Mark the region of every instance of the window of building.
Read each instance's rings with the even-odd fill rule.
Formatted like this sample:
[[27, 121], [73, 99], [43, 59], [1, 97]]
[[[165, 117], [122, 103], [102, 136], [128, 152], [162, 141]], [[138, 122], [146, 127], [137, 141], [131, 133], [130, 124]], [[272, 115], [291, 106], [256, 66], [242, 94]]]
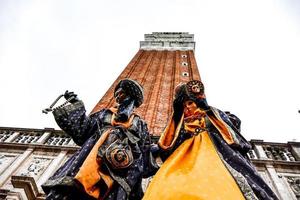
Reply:
[[181, 66], [188, 66], [188, 64], [189, 63], [185, 62], [180, 63], [183, 65]]
[[183, 71], [182, 76], [187, 77], [189, 76], [189, 73], [188, 72], [184, 72]]

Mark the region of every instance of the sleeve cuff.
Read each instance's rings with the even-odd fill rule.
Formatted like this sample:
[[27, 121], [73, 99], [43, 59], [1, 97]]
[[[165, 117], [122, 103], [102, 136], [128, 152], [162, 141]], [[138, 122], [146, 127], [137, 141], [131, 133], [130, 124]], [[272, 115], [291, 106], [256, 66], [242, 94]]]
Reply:
[[53, 114], [55, 118], [57, 117], [66, 116], [70, 114], [72, 112], [76, 110], [79, 110], [80, 108], [84, 108], [84, 105], [82, 101], [80, 100], [76, 102], [71, 104], [66, 105], [62, 107], [59, 107], [54, 109]]

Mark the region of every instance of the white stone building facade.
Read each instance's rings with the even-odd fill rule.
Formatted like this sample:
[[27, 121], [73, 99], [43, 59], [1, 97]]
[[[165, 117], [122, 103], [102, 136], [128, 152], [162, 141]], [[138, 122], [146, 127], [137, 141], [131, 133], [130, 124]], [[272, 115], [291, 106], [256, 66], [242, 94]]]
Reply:
[[[0, 127], [0, 199], [17, 200], [35, 200], [41, 200], [46, 198], [40, 186], [43, 183], [79, 148], [70, 138], [61, 131], [48, 128], [42, 129], [34, 129], [14, 128]], [[254, 165], [265, 180], [273, 189], [280, 199], [285, 200], [300, 200], [300, 142], [276, 143], [263, 142], [262, 140], [250, 140], [253, 148], [248, 155]]]

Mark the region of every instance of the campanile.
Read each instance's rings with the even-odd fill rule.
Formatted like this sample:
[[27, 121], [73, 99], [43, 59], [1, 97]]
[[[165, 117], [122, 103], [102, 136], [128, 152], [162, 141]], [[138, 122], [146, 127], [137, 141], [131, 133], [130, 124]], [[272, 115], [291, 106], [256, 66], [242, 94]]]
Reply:
[[160, 135], [166, 124], [172, 109], [172, 105], [174, 89], [180, 82], [186, 82], [195, 79], [200, 80], [200, 77], [195, 58], [194, 53], [195, 48], [194, 35], [187, 32], [154, 32], [151, 34], [145, 34], [145, 40], [140, 42], [140, 48], [136, 54], [105, 94], [96, 105], [92, 111], [92, 113], [106, 107], [111, 107], [114, 103], [113, 94], [114, 90], [113, 89], [121, 79], [128, 78], [138, 81], [144, 87], [144, 102], [142, 106], [137, 109], [137, 113], [148, 123], [149, 132], [154, 135]]

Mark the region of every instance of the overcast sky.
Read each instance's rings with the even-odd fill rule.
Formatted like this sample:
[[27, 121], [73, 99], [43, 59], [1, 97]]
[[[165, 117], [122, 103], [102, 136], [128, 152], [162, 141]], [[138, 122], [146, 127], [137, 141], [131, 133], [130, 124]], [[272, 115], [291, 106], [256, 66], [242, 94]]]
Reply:
[[84, 1], [76, 0], [45, 0], [41, 1], [21, 0], [0, 0], [0, 87], [1, 91], [0, 108], [0, 126], [7, 127], [39, 128], [50, 127], [58, 128], [51, 114], [42, 114], [41, 110], [49, 106], [56, 97], [67, 89], [75, 91], [85, 103], [88, 113], [91, 110], [139, 49], [139, 41], [143, 40], [145, 33], [174, 31], [195, 33], [196, 48], [195, 55], [202, 79], [206, 87], [206, 94], [209, 104], [224, 110], [229, 110], [240, 117], [242, 121], [242, 134], [248, 139], [262, 139], [266, 141], [286, 142], [295, 139], [300, 142], [300, 95], [299, 91], [300, 81], [300, 0], [255, 0], [247, 1], [219, 0], [153, 0], [149, 1], [135, 0]]

